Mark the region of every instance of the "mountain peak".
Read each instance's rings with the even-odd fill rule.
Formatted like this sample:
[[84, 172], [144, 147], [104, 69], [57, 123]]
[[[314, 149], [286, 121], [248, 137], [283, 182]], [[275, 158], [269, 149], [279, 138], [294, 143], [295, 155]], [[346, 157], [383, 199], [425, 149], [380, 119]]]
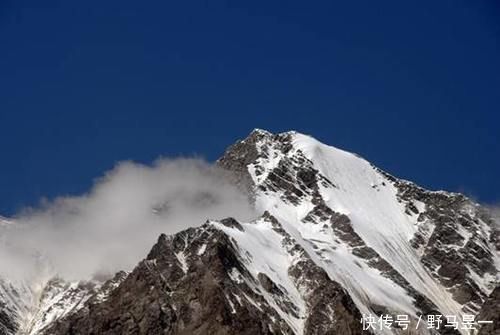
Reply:
[[[294, 132], [275, 134], [256, 132], [229, 148], [219, 162], [221, 166], [237, 173], [253, 192], [256, 208], [260, 211], [267, 211], [281, 222], [294, 238], [302, 243], [315, 261], [328, 269], [330, 275], [349, 289], [362, 312], [370, 313], [374, 305], [385, 306], [413, 315], [437, 310], [449, 314], [476, 311], [497, 283], [499, 253], [491, 241], [491, 224], [473, 202], [460, 194], [428, 191], [410, 182], [400, 180], [380, 170], [364, 159], [352, 153], [326, 145], [309, 136]], [[358, 270], [363, 262], [368, 267], [382, 272], [382, 278], [373, 277], [368, 270]], [[469, 257], [475, 248], [481, 250], [481, 257]], [[322, 241], [321, 253], [317, 249], [317, 241]], [[395, 295], [395, 284], [399, 293]]]
[[[248, 222], [229, 217], [219, 220], [209, 220], [204, 224], [169, 236], [162, 234], [147, 256], [132, 272], [118, 276], [120, 280], [88, 298], [75, 310], [46, 328], [51, 335], [74, 333], [130, 334], [135, 333], [199, 334], [212, 333], [265, 334], [361, 334], [360, 315], [407, 315], [412, 329], [429, 315], [493, 315], [498, 291], [500, 263], [499, 233], [487, 211], [462, 195], [444, 192], [432, 192], [387, 174], [355, 154], [324, 144], [309, 136], [294, 131], [276, 134], [256, 128], [244, 139], [230, 146], [217, 162], [219, 166], [233, 172], [234, 182], [250, 192], [257, 218]], [[401, 334], [397, 329], [379, 329], [375, 334]], [[424, 325], [419, 334], [435, 334]], [[465, 333], [461, 328], [450, 333]], [[480, 314], [483, 305], [487, 310]]]
[[249, 137], [253, 135], [260, 135], [267, 136], [271, 136], [274, 135], [270, 132], [266, 130], [260, 128], [256, 128], [251, 131], [251, 133], [247, 136]]

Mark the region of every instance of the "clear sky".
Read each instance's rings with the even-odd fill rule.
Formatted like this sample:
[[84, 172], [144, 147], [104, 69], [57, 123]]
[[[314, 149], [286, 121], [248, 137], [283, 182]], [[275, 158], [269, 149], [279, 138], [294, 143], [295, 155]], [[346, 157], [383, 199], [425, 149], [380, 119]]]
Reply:
[[293, 129], [313, 135], [322, 141], [357, 153], [393, 174], [431, 188], [465, 192], [484, 202], [495, 203], [500, 200], [500, 6], [498, 1], [443, 0], [393, 1], [105, 1], [1, 0], [0, 10], [0, 214], [11, 215], [24, 206], [36, 204], [40, 198], [86, 192], [95, 180], [118, 161], [127, 159], [147, 163], [159, 156], [199, 155], [213, 161], [232, 143], [257, 127], [275, 132]]

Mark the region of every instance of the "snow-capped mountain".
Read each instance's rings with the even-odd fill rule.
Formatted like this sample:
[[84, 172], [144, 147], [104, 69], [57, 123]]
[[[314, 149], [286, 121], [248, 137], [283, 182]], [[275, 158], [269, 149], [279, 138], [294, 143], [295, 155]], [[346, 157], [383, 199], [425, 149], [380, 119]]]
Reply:
[[[129, 274], [121, 273], [107, 283], [65, 283], [60, 280], [48, 280], [41, 293], [33, 293], [33, 288], [0, 281], [0, 334], [319, 334], [434, 334], [468, 334], [468, 330], [447, 328], [428, 329], [424, 316], [433, 315], [461, 316], [467, 314], [493, 319], [499, 306], [500, 232], [487, 210], [460, 194], [425, 190], [410, 182], [395, 178], [356, 155], [323, 144], [308, 136], [294, 132], [275, 134], [256, 129], [245, 139], [231, 146], [216, 164], [234, 173], [236, 183], [249, 192], [259, 217], [249, 222], [240, 222], [232, 218], [210, 220], [198, 228], [191, 228], [171, 236], [162, 235], [147, 257]], [[363, 331], [362, 315], [381, 315], [408, 316], [409, 329], [388, 326]], [[480, 330], [480, 334], [497, 334], [500, 325], [493, 323]]]
[[111, 290], [115, 288], [125, 277], [125, 272], [118, 272], [113, 279], [106, 281], [79, 281], [69, 282], [57, 277], [48, 277], [43, 275], [30, 281], [10, 281], [6, 279], [0, 279], [0, 334], [12, 334], [33, 335], [40, 334], [53, 322], [82, 308], [87, 300], [100, 301], [105, 299]]

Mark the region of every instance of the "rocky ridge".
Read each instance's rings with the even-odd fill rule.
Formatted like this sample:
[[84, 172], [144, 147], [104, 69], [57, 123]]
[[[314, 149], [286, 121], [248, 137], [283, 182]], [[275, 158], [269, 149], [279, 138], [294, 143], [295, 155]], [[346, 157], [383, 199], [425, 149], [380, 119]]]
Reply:
[[[80, 290], [78, 284], [52, 283], [46, 297], [63, 296], [74, 303], [37, 330], [40, 334], [345, 334], [366, 334], [360, 322], [362, 315], [409, 315], [411, 329], [415, 328], [419, 319], [437, 314], [448, 315], [472, 314], [478, 318], [495, 319], [494, 324], [481, 327], [480, 334], [498, 334], [498, 291], [500, 263], [498, 229], [487, 210], [464, 196], [456, 193], [428, 191], [410, 182], [395, 178], [356, 155], [325, 145], [307, 136], [294, 132], [277, 134], [255, 129], [246, 139], [232, 145], [216, 164], [235, 173], [235, 182], [250, 193], [259, 218], [251, 222], [241, 222], [232, 218], [209, 221], [200, 227], [188, 229], [171, 236], [162, 235], [147, 257], [129, 274], [121, 273], [111, 282]], [[465, 330], [427, 329], [424, 324], [420, 329], [410, 331], [395, 327], [369, 331], [378, 334], [468, 334]], [[0, 323], [5, 334], [20, 333], [18, 319], [11, 317], [17, 312], [8, 309], [11, 304], [0, 305]]]

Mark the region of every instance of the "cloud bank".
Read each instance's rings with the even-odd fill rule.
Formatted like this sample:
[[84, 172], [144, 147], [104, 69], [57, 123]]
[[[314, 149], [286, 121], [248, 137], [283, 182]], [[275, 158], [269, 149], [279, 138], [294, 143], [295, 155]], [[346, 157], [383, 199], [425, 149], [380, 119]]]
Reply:
[[15, 224], [4, 225], [0, 231], [0, 275], [26, 277], [49, 265], [51, 273], [70, 279], [87, 279], [99, 273], [110, 274], [122, 269], [130, 270], [144, 257], [155, 242], [160, 233], [171, 234], [186, 228], [203, 224], [208, 219], [215, 219], [231, 216], [245, 221], [255, 216], [247, 197], [228, 181], [226, 173], [199, 159], [160, 159], [150, 166], [129, 162], [122, 162], [96, 182], [92, 189], [86, 195], [58, 198], [38, 208], [25, 211], [15, 219]]

